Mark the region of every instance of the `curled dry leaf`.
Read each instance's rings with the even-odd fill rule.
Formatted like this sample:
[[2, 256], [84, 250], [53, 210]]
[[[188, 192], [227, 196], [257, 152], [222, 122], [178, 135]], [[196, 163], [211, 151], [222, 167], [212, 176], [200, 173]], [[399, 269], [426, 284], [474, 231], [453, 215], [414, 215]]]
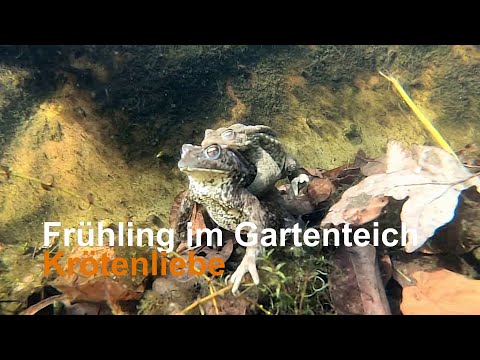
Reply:
[[[352, 215], [348, 210], [355, 207], [355, 203], [365, 204], [365, 209], [369, 199], [373, 197], [390, 196], [397, 200], [402, 200], [408, 197], [402, 208], [401, 219], [409, 230], [406, 251], [412, 252], [419, 248], [433, 235], [437, 228], [451, 221], [454, 216], [460, 193], [467, 188], [474, 186], [480, 191], [480, 180], [478, 175], [473, 174], [466, 168], [453, 156], [440, 148], [428, 146], [413, 146], [411, 150], [403, 149], [399, 143], [393, 141], [388, 144], [386, 161], [387, 169], [386, 173], [369, 176], [344, 192], [340, 201], [332, 206], [321, 225], [331, 224], [338, 225], [344, 223], [350, 223]], [[416, 243], [412, 237], [411, 233], [416, 233]]]
[[366, 176], [369, 176], [377, 174], [385, 173], [387, 168], [386, 163], [386, 159], [387, 158], [383, 157], [381, 158], [376, 160], [372, 160], [368, 162], [360, 168], [362, 174]]
[[464, 148], [457, 152], [456, 153], [458, 157], [462, 162], [464, 165], [475, 167], [480, 166], [480, 156], [479, 158], [480, 151], [478, 147], [475, 143], [470, 143], [472, 144], [467, 144]]
[[330, 180], [326, 178], [319, 178], [317, 177], [310, 181], [306, 189], [306, 194], [309, 200], [313, 205], [317, 205], [322, 202], [327, 200], [332, 194], [335, 190], [334, 186]]
[[175, 229], [177, 228], [177, 226], [179, 215], [179, 209], [183, 199], [187, 196], [187, 191], [181, 191], [174, 199], [171, 208], [169, 218], [169, 222], [170, 228]]
[[[300, 190], [299, 194], [295, 196], [290, 188], [290, 185], [285, 185], [287, 184], [277, 186], [277, 188], [284, 201], [284, 205], [288, 212], [295, 216], [301, 216], [313, 213], [320, 208], [319, 204], [329, 199], [335, 190], [335, 187], [332, 182], [328, 178], [324, 178], [319, 172], [312, 171], [316, 169], [308, 169], [310, 176], [313, 177], [308, 184]], [[313, 172], [321, 176], [312, 175]]]
[[344, 210], [343, 217], [345, 219], [351, 224], [358, 226], [362, 225], [373, 220], [377, 218], [381, 215], [383, 209], [388, 203], [388, 198], [381, 196], [377, 197], [373, 197], [363, 194], [351, 199], [351, 201]]
[[403, 297], [401, 305], [401, 310], [403, 314], [408, 315], [480, 315], [480, 280], [474, 280], [448, 270], [444, 269], [432, 272], [419, 271], [412, 275], [416, 282], [415, 286], [410, 286], [403, 289]]
[[[192, 224], [192, 236], [195, 238], [197, 231], [201, 231], [212, 227], [212, 223], [206, 212], [200, 204], [194, 202], [194, 204], [190, 221]], [[170, 228], [175, 229], [177, 228], [179, 216], [179, 211], [181, 204], [183, 200], [187, 195], [187, 191], [183, 191], [176, 196], [172, 205], [170, 213], [169, 220]], [[180, 253], [184, 252], [187, 248], [186, 242], [181, 242], [177, 248], [176, 251]]]
[[398, 252], [391, 254], [391, 258], [393, 269], [393, 278], [403, 287], [415, 285], [415, 279], [413, 278], [413, 274], [419, 271], [425, 271], [429, 272], [441, 269], [445, 269], [468, 276], [475, 276], [476, 272], [474, 268], [465, 261], [462, 257], [451, 254], [439, 255], [428, 255], [418, 252], [412, 254], [408, 254], [400, 252]]
[[338, 313], [346, 315], [387, 315], [391, 314], [376, 256], [376, 251], [373, 246], [369, 245], [365, 247], [342, 247], [336, 250], [332, 260], [333, 261], [334, 269], [330, 277], [331, 289], [330, 291], [334, 307]]
[[324, 177], [323, 174], [325, 171], [321, 169], [315, 168], [306, 168], [305, 171], [312, 176], [320, 178], [322, 178]]
[[200, 257], [204, 257], [207, 262], [214, 258], [221, 258], [225, 263], [229, 259], [233, 251], [234, 245], [234, 234], [223, 231], [223, 237], [222, 235], [223, 245], [216, 248], [204, 246], [195, 249], [195, 256]]
[[139, 300], [143, 292], [139, 292], [132, 290], [112, 279], [107, 277], [98, 277], [79, 285], [74, 285], [70, 286], [66, 285], [53, 285], [63, 294], [66, 299], [73, 303], [80, 302], [100, 303], [105, 302], [112, 306], [117, 304], [122, 301], [132, 301]]
[[327, 178], [330, 179], [335, 186], [350, 185], [357, 181], [361, 175], [360, 169], [364, 165], [370, 160], [366, 158], [364, 151], [360, 150], [356, 155], [353, 164], [348, 164], [323, 172], [322, 175]]

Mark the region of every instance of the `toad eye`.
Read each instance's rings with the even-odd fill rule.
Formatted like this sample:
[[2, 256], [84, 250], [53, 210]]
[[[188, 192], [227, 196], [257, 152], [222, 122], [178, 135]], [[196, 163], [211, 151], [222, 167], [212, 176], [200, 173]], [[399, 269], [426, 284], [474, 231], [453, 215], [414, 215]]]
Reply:
[[232, 140], [234, 137], [234, 131], [230, 129], [229, 129], [225, 131], [221, 135], [223, 139], [228, 140]]
[[219, 146], [217, 145], [210, 145], [205, 151], [206, 156], [210, 159], [213, 160], [215, 160], [219, 158], [221, 154], [221, 150]]

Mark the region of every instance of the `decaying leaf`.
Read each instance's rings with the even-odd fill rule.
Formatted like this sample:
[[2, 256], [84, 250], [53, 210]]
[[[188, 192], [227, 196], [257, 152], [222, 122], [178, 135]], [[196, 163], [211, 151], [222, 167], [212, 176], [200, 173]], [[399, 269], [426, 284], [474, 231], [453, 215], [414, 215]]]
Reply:
[[377, 174], [385, 173], [387, 168], [385, 161], [386, 161], [386, 157], [385, 156], [379, 159], [373, 160], [372, 160], [368, 162], [360, 168], [362, 174], [366, 176], [369, 176]]
[[353, 164], [349, 164], [343, 165], [333, 169], [323, 172], [322, 175], [327, 178], [330, 179], [335, 186], [350, 185], [357, 181], [361, 175], [361, 167], [365, 165], [369, 161], [366, 157], [364, 152], [361, 149], [356, 155]]
[[[437, 228], [451, 221], [455, 214], [459, 196], [464, 189], [475, 186], [480, 193], [480, 179], [478, 174], [473, 174], [454, 157], [440, 148], [428, 146], [412, 146], [411, 150], [403, 149], [398, 142], [394, 141], [388, 143], [386, 162], [387, 168], [386, 173], [369, 176], [356, 185], [345, 191], [340, 201], [333, 206], [321, 224], [325, 225], [331, 223], [335, 225], [351, 222], [351, 209], [368, 208], [372, 197], [389, 196], [397, 200], [402, 200], [408, 197], [402, 208], [401, 219], [405, 224], [409, 233], [406, 251], [412, 252], [419, 248], [433, 235]], [[418, 236], [415, 244], [411, 235], [413, 231]]]
[[[194, 239], [196, 237], [197, 231], [201, 231], [205, 229], [210, 229], [213, 225], [208, 215], [204, 209], [200, 204], [194, 203], [194, 204], [190, 221], [192, 224], [192, 235]], [[170, 227], [173, 229], [177, 228], [179, 216], [180, 216], [179, 211], [180, 206], [183, 200], [187, 195], [187, 191], [183, 191], [176, 196], [172, 205], [169, 218]], [[179, 244], [176, 250], [179, 253], [183, 253], [187, 248], [186, 241]], [[205, 237], [204, 235], [202, 239]]]
[[480, 157], [479, 159], [480, 150], [476, 144], [474, 143], [470, 143], [472, 144], [468, 144], [462, 149], [456, 153], [458, 157], [462, 162], [464, 164], [467, 166], [478, 167], [480, 167]]
[[202, 246], [196, 249], [195, 250], [195, 257], [204, 257], [207, 262], [214, 258], [221, 258], [225, 262], [228, 260], [233, 251], [234, 245], [234, 233], [227, 233], [225, 230], [222, 237], [223, 242], [223, 246], [215, 248], [206, 246]]
[[362, 225], [373, 220], [377, 218], [381, 215], [383, 209], [388, 203], [388, 198], [383, 196], [372, 197], [365, 194], [359, 196], [352, 199], [353, 201], [349, 203], [348, 208], [346, 208], [343, 214], [343, 218], [349, 223], [358, 226]]
[[360, 172], [360, 168], [355, 166], [343, 165], [339, 167], [325, 172], [323, 174], [326, 178], [330, 179], [335, 186], [348, 185], [352, 184], [359, 178]]
[[332, 194], [335, 190], [334, 186], [330, 180], [326, 178], [320, 178], [316, 177], [311, 181], [306, 188], [306, 194], [309, 200], [312, 204], [317, 205], [322, 202], [327, 200]]
[[312, 176], [321, 178], [325, 177], [323, 175], [325, 171], [325, 170], [320, 169], [316, 168], [306, 168], [305, 171]]
[[187, 191], [181, 191], [174, 199], [171, 208], [169, 218], [169, 222], [170, 228], [174, 229], [178, 227], [177, 226], [179, 215], [179, 209], [183, 199], [187, 196]]
[[376, 251], [373, 246], [369, 245], [365, 247], [340, 247], [335, 253], [332, 260], [333, 261], [334, 269], [330, 277], [332, 302], [337, 312], [341, 314], [387, 315], [391, 314], [382, 279], [376, 258]]
[[475, 276], [476, 272], [474, 268], [469, 265], [465, 260], [460, 257], [453, 254], [435, 255], [426, 255], [419, 252], [412, 254], [398, 252], [391, 255], [391, 259], [393, 268], [393, 277], [403, 288], [415, 285], [415, 281], [413, 274], [419, 271], [425, 271], [429, 272], [438, 270], [439, 269], [445, 269], [468, 276]]
[[101, 303], [106, 302], [112, 309], [122, 301], [134, 301], [139, 300], [142, 295], [142, 292], [138, 292], [127, 288], [127, 287], [112, 279], [107, 277], [98, 277], [79, 285], [74, 285], [70, 286], [66, 285], [54, 285], [59, 291], [63, 293], [64, 297], [72, 303], [81, 302]]
[[480, 280], [474, 280], [448, 270], [443, 269], [438, 271], [430, 272], [420, 271], [413, 274], [413, 277], [416, 281], [416, 285], [404, 288], [401, 309], [402, 313], [406, 315], [480, 315]]
[[[281, 195], [284, 199], [284, 205], [288, 212], [295, 216], [301, 216], [313, 213], [319, 209], [321, 203], [329, 199], [335, 190], [335, 187], [329, 179], [324, 177], [318, 172], [313, 171], [316, 169], [308, 169], [312, 171], [308, 173], [314, 178], [308, 183], [308, 185], [300, 189], [299, 194], [295, 196], [290, 188], [290, 185], [284, 184], [277, 187]], [[313, 176], [312, 173], [318, 174]]]
[[[207, 264], [212, 258], [221, 258], [225, 264], [230, 257], [234, 249], [235, 237], [233, 233], [223, 230], [222, 233], [222, 246], [209, 247], [204, 244], [201, 246], [194, 249], [193, 252], [194, 258], [204, 258]], [[185, 246], [176, 251], [184, 253], [180, 255], [185, 261], [188, 267], [189, 265], [189, 254], [184, 252], [187, 250], [186, 243], [180, 244]], [[176, 277], [176, 280], [183, 282], [191, 281], [189, 280], [194, 277], [195, 279], [196, 275], [189, 275], [187, 271], [183, 275]]]

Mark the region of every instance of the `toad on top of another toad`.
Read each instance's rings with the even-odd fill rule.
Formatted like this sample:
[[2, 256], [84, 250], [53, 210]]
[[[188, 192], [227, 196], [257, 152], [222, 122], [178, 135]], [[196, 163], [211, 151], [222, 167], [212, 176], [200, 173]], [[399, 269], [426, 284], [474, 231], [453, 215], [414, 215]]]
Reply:
[[[299, 175], [299, 166], [296, 160], [289, 155], [278, 140], [275, 131], [266, 125], [253, 125], [235, 124], [228, 127], [215, 130], [209, 129], [205, 130], [205, 137], [201, 145], [205, 148], [215, 144], [232, 149], [238, 150], [246, 159], [254, 164], [257, 169], [257, 174], [253, 182], [248, 186], [248, 190], [255, 195], [260, 195], [272, 188], [278, 180], [287, 177], [291, 180]], [[300, 177], [295, 180], [297, 183], [308, 181], [308, 178]]]

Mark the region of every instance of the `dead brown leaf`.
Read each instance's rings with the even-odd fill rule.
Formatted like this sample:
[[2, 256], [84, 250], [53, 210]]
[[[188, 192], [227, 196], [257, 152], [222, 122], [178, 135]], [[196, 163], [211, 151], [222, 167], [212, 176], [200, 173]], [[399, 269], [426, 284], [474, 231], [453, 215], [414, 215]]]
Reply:
[[404, 288], [403, 293], [403, 299], [401, 305], [401, 311], [406, 315], [480, 315], [480, 280], [474, 280], [447, 270], [444, 269], [432, 272], [419, 271], [412, 275], [416, 281], [416, 285]]
[[[400, 143], [393, 141], [388, 144], [386, 161], [387, 169], [386, 173], [369, 176], [343, 193], [341, 200], [331, 207], [328, 214], [322, 222], [322, 226], [329, 224], [339, 225], [357, 219], [356, 214], [358, 208], [368, 209], [371, 198], [389, 196], [397, 200], [402, 200], [408, 197], [402, 208], [401, 219], [409, 230], [406, 251], [412, 252], [421, 247], [435, 232], [438, 228], [451, 221], [454, 217], [460, 193], [467, 188], [475, 186], [480, 192], [480, 179], [478, 175], [473, 174], [454, 157], [440, 148], [428, 146], [414, 146], [410, 149], [403, 149]], [[416, 233], [416, 244], [410, 235]]]
[[480, 165], [480, 152], [478, 146], [474, 143], [470, 143], [472, 144], [467, 144], [464, 148], [457, 152], [456, 153], [459, 158], [465, 165], [470, 166], [476, 167]]
[[306, 171], [312, 176], [322, 178], [324, 177], [323, 173], [324, 175], [325, 170], [320, 169], [316, 168], [306, 168], [305, 171]]
[[358, 315], [363, 314], [390, 315], [391, 313], [376, 258], [376, 251], [373, 246], [369, 245], [365, 247], [342, 247], [336, 250], [332, 260], [333, 261], [334, 269], [330, 277], [332, 302], [337, 312], [341, 314]]
[[179, 215], [179, 209], [183, 199], [187, 196], [187, 191], [181, 191], [174, 199], [171, 208], [169, 218], [169, 222], [170, 228], [175, 229], [177, 228], [177, 226]]
[[376, 160], [372, 160], [368, 162], [360, 168], [362, 174], [366, 176], [372, 176], [370, 175], [385, 173], [387, 169], [386, 163], [386, 159], [387, 158], [383, 157], [381, 158]]
[[331, 170], [324, 171], [323, 176], [331, 180], [334, 185], [338, 187], [342, 185], [350, 185], [355, 182], [359, 178], [360, 174], [360, 168], [350, 165], [343, 165], [339, 167]]
[[468, 276], [475, 276], [476, 272], [464, 259], [459, 256], [451, 254], [439, 255], [426, 255], [419, 252], [412, 254], [398, 252], [391, 255], [391, 259], [393, 268], [393, 278], [403, 287], [415, 285], [415, 279], [413, 278], [413, 274], [419, 271], [425, 271], [429, 272], [438, 270], [439, 269], [445, 269]]
[[317, 205], [322, 202], [327, 200], [332, 194], [335, 190], [333, 183], [329, 179], [325, 178], [319, 178], [317, 177], [311, 180], [306, 188], [306, 193], [310, 202], [314, 205]]
[[80, 302], [100, 303], [105, 302], [111, 307], [123, 301], [135, 301], [140, 299], [142, 292], [139, 292], [132, 290], [112, 279], [107, 277], [98, 277], [79, 285], [74, 285], [70, 286], [66, 285], [53, 285], [62, 293], [66, 299], [73, 303]]
[[222, 237], [223, 243], [221, 247], [213, 248], [214, 247], [203, 246], [195, 249], [194, 255], [198, 257], [204, 257], [207, 262], [214, 258], [221, 258], [225, 263], [229, 259], [233, 251], [234, 245], [234, 234], [229, 232], [223, 231], [223, 235]]
[[[192, 236], [195, 238], [198, 231], [211, 228], [213, 224], [212, 223], [207, 213], [201, 205], [197, 203], [194, 203], [191, 217], [190, 221], [192, 224]], [[169, 219], [170, 226], [172, 229], [176, 229], [178, 224], [179, 212], [179, 208], [183, 200], [187, 195], [187, 191], [184, 191], [179, 194], [175, 198], [171, 208]], [[187, 250], [187, 245], [185, 241], [180, 243], [176, 250], [180, 254]], [[202, 240], [206, 237], [204, 236], [206, 235], [202, 236]]]
[[357, 226], [362, 225], [373, 220], [377, 218], [381, 215], [383, 209], [388, 203], [388, 198], [383, 196], [373, 197], [363, 194], [362, 194], [357, 197], [351, 199], [351, 201], [348, 205], [348, 208], [344, 209], [343, 218], [349, 223]]

